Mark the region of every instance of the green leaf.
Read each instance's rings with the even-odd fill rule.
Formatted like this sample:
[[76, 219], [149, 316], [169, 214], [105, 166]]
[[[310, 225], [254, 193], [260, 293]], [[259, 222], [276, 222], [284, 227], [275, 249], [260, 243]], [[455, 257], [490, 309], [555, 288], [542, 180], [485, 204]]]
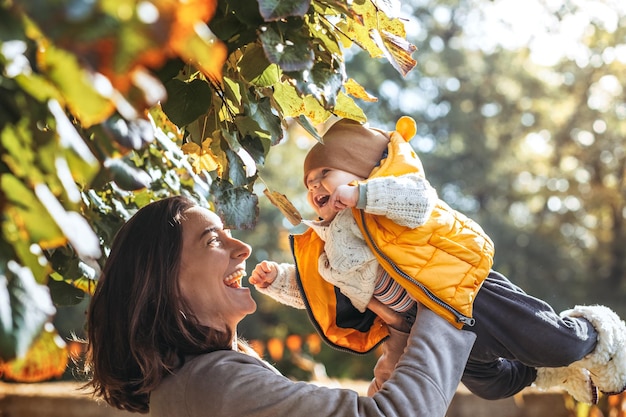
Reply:
[[48, 77], [58, 88], [62, 93], [65, 99], [65, 103], [70, 110], [80, 121], [84, 127], [89, 127], [94, 124], [100, 123], [111, 115], [114, 109], [113, 104], [97, 92], [91, 83], [89, 74], [80, 66], [77, 57], [68, 52], [50, 45], [40, 55], [42, 59], [42, 64], [47, 70]]
[[39, 75], [34, 73], [28, 74], [24, 74], [22, 73], [15, 77], [15, 80], [22, 89], [38, 101], [43, 103], [49, 99], [55, 99], [61, 102], [63, 101], [61, 93], [54, 84]]
[[36, 282], [30, 269], [20, 266], [16, 261], [9, 261], [6, 270], [0, 272], [0, 359], [8, 361], [17, 357], [21, 357], [26, 353], [33, 342], [39, 335], [44, 325], [55, 312], [47, 287]]
[[[15, 124], [19, 121], [21, 114], [17, 103], [16, 96], [13, 88], [9, 89], [0, 85], [0, 133], [4, 128], [6, 124]], [[2, 83], [8, 84], [9, 82], [3, 80]]]
[[212, 102], [212, 90], [207, 82], [199, 79], [194, 79], [189, 82], [184, 82], [177, 79], [170, 79], [165, 85], [168, 97], [166, 101], [162, 104], [162, 108], [170, 120], [175, 124], [180, 127], [186, 126], [207, 112]]
[[149, 186], [151, 182], [151, 177], [144, 171], [128, 164], [123, 159], [112, 159], [112, 158], [105, 161], [104, 166], [108, 169], [112, 176], [112, 180], [122, 189], [132, 191], [142, 189]]
[[32, 124], [30, 120], [26, 118], [22, 118], [17, 125], [7, 125], [0, 136], [0, 144], [4, 147], [2, 157], [3, 161], [16, 176], [22, 178], [29, 177], [32, 182], [41, 182], [44, 175], [36, 166], [32, 130], [31, 131]]
[[[221, 39], [226, 42], [228, 48], [229, 54], [257, 41], [257, 30], [259, 25], [263, 24], [263, 20], [258, 11], [258, 5], [255, 0], [240, 0], [228, 5], [228, 10], [217, 15], [209, 22], [211, 30]], [[224, 3], [219, 1], [218, 8]], [[243, 15], [247, 12], [251, 14], [250, 16]], [[242, 20], [247, 20], [247, 22], [242, 22]]]
[[4, 174], [0, 176], [0, 188], [4, 193], [10, 205], [4, 207], [4, 214], [7, 218], [7, 220], [15, 225], [20, 225], [24, 230], [16, 230], [16, 239], [19, 239], [19, 233], [25, 230], [28, 234], [29, 243], [38, 243], [43, 246], [46, 246], [45, 242], [55, 242], [59, 243], [63, 241], [63, 235], [60, 229], [51, 217], [46, 209], [35, 195], [32, 190], [25, 186], [21, 181], [11, 174]]
[[247, 116], [239, 115], [235, 117], [234, 122], [237, 130], [242, 136], [247, 135], [261, 137], [267, 140], [270, 140], [270, 136], [268, 132], [261, 128], [258, 122], [251, 116]]
[[223, 77], [224, 89], [224, 98], [230, 108], [235, 109], [239, 112], [244, 111], [241, 107], [242, 94], [242, 90], [246, 88], [243, 82], [239, 82], [227, 77]]
[[236, 118], [236, 125], [241, 128], [244, 135], [249, 133], [271, 141], [271, 145], [275, 145], [281, 141], [283, 137], [283, 132], [281, 119], [273, 112], [271, 100], [267, 97], [258, 99], [245, 95], [244, 108], [246, 112], [254, 122], [257, 127], [252, 130], [248, 129], [244, 129], [244, 126], [240, 126], [240, 121], [248, 122], [248, 118]]
[[111, 141], [117, 143], [127, 149], [131, 149], [140, 150], [154, 139], [154, 130], [151, 123], [147, 120], [142, 119], [126, 120], [116, 113], [101, 124], [102, 130]]
[[335, 105], [337, 94], [341, 89], [345, 78], [343, 67], [338, 68], [332, 68], [324, 62], [320, 62], [315, 64], [311, 71], [305, 72], [290, 72], [285, 74], [296, 81], [296, 87], [302, 95], [312, 95], [321, 103], [323, 103], [325, 108], [330, 109]]
[[85, 292], [64, 281], [58, 281], [51, 278], [48, 282], [48, 286], [51, 298], [55, 305], [62, 306], [69, 306], [78, 304], [85, 298]]
[[257, 27], [262, 24], [264, 20], [260, 13], [257, 0], [238, 0], [236, 1], [227, 2], [227, 13], [233, 15], [241, 22], [252, 27]]
[[273, 99], [278, 103], [284, 117], [297, 117], [304, 112], [304, 104], [302, 96], [298, 92], [295, 87], [286, 82], [284, 83], [277, 83], [274, 87]]
[[266, 55], [270, 62], [277, 64], [284, 71], [302, 71], [311, 69], [313, 65], [314, 54], [310, 39], [298, 31], [289, 29], [285, 24], [278, 23], [271, 26], [267, 26], [259, 35]]
[[258, 204], [258, 197], [246, 188], [236, 188], [229, 182], [224, 180], [216, 179], [211, 185], [211, 193], [214, 199], [216, 212], [222, 219], [224, 223], [224, 227], [234, 229], [252, 229], [256, 224], [259, 211]]
[[22, 24], [20, 17], [12, 13], [3, 5], [0, 9], [0, 42], [20, 40], [25, 40], [24, 30]]
[[308, 29], [313, 37], [317, 38], [317, 42], [320, 42], [327, 51], [337, 57], [339, 57], [338, 62], [343, 62], [343, 52], [335, 29], [332, 24], [328, 19], [320, 18], [315, 14], [313, 17], [307, 20]]
[[296, 16], [303, 17], [307, 12], [311, 4], [311, 0], [258, 0], [260, 13], [265, 20], [266, 21], [276, 21], [284, 19], [291, 16]]
[[56, 248], [49, 251], [47, 256], [54, 270], [60, 275], [62, 279], [68, 279], [72, 280], [83, 276], [83, 272], [79, 264], [80, 261], [75, 252], [70, 246], [62, 246], [57, 248]]
[[281, 72], [279, 67], [275, 64], [270, 63], [265, 54], [263, 48], [254, 44], [247, 48], [238, 63], [238, 68], [243, 79], [258, 87], [267, 87], [271, 86], [280, 80]]
[[228, 177], [235, 187], [242, 187], [247, 185], [248, 183], [246, 174], [246, 170], [240, 157], [235, 152], [228, 148], [225, 152], [228, 160]]
[[241, 145], [248, 153], [252, 157], [256, 163], [260, 165], [264, 165], [266, 156], [269, 151], [269, 141], [265, 139], [259, 137], [255, 137], [247, 135], [242, 138], [239, 141]]
[[185, 64], [183, 60], [177, 57], [169, 59], [158, 69], [154, 71], [157, 78], [164, 84], [168, 81], [177, 76], [185, 66]]
[[322, 138], [319, 133], [318, 131], [305, 116], [302, 115], [295, 119], [303, 128], [317, 140], [322, 143]]

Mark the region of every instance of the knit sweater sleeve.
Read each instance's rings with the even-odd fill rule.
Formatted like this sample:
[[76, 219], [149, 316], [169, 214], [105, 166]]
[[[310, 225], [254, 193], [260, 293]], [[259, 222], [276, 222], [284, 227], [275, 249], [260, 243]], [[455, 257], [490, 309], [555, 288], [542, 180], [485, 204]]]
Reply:
[[305, 305], [295, 279], [295, 265], [286, 263], [276, 264], [278, 273], [276, 278], [272, 284], [265, 288], [256, 287], [258, 291], [284, 304], [297, 309], [304, 309]]
[[423, 176], [411, 173], [399, 176], [378, 177], [370, 179], [363, 184], [366, 191], [366, 200], [365, 211], [372, 214], [385, 216], [396, 223], [411, 228], [416, 228], [426, 223], [438, 201], [437, 192]]
[[412, 329], [407, 347], [391, 376], [379, 391], [372, 397], [359, 396], [356, 392], [348, 389], [328, 388], [302, 382], [295, 382], [274, 372], [259, 359], [233, 351], [219, 351], [198, 356], [178, 371], [165, 378], [150, 397], [150, 413], [152, 417], [164, 417], [174, 415], [182, 417], [225, 417], [236, 416], [259, 417], [290, 416], [349, 417], [444, 417], [457, 388], [475, 337], [471, 332], [457, 329], [431, 311], [421, 308]]

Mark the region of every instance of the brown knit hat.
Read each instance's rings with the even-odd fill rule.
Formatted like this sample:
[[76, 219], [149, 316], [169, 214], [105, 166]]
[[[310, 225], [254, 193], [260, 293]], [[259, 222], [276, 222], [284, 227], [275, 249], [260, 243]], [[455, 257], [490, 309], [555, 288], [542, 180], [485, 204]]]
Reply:
[[323, 143], [318, 143], [311, 148], [304, 160], [304, 180], [306, 186], [306, 177], [311, 170], [322, 167], [333, 168], [352, 173], [366, 179], [380, 161], [389, 142], [389, 138], [381, 131], [365, 127], [359, 123], [350, 119], [341, 119], [330, 127], [328, 131], [323, 135]]

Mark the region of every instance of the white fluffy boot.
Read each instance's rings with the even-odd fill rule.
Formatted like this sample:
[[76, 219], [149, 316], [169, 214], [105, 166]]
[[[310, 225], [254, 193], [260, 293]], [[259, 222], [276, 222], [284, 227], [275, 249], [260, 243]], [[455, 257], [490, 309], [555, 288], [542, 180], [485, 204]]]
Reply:
[[594, 383], [603, 393], [610, 395], [623, 392], [626, 388], [626, 324], [608, 307], [596, 305], [597, 306], [579, 306], [561, 313], [561, 317], [578, 317], [587, 319], [598, 333], [597, 343], [593, 352], [573, 364], [568, 367], [588, 370]]
[[542, 390], [558, 387], [563, 389], [567, 392], [577, 401], [589, 404], [596, 404], [598, 400], [598, 393], [588, 371], [582, 368], [562, 367], [554, 368], [542, 367], [537, 369], [537, 376], [534, 385], [538, 388]]

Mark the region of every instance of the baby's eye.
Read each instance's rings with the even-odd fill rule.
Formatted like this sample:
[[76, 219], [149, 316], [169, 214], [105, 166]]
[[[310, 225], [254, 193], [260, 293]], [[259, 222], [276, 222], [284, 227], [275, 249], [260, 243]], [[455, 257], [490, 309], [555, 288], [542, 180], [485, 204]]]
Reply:
[[322, 177], [327, 177], [325, 176], [331, 172], [331, 169], [323, 169], [321, 173]]

